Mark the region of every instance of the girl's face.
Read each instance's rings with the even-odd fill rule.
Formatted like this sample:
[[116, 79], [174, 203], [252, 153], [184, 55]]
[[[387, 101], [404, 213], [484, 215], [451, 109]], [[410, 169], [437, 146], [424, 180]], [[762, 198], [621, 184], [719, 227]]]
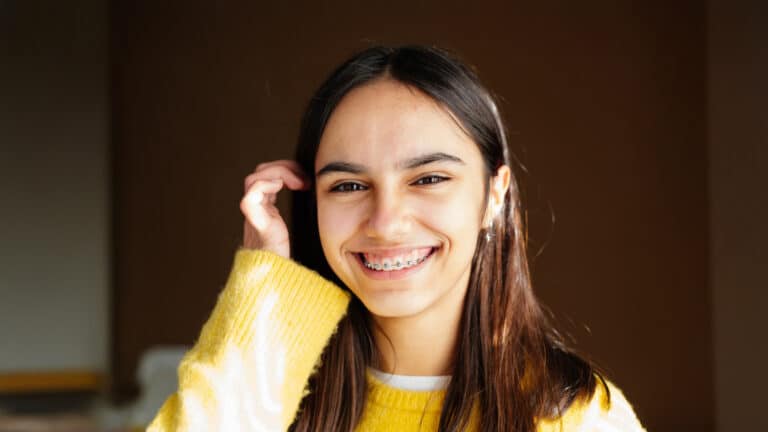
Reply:
[[447, 111], [427, 95], [395, 81], [383, 79], [354, 89], [343, 98], [331, 116], [322, 137], [315, 163], [319, 233], [325, 257], [333, 270], [373, 315], [383, 317], [404, 317], [418, 315], [429, 310], [460, 307], [468, 284], [472, 259], [484, 214], [484, 165], [478, 147], [458, 126]]

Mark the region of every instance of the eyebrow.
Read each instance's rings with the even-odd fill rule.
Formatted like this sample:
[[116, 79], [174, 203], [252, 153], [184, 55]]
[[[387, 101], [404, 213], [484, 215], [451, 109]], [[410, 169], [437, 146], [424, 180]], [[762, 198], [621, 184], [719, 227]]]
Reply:
[[[466, 165], [463, 160], [455, 156], [440, 152], [435, 152], [404, 160], [397, 163], [396, 167], [402, 170], [406, 170], [437, 162], [448, 162]], [[326, 164], [316, 174], [317, 177], [334, 172], [341, 172], [345, 173], [358, 174], [366, 172], [366, 166], [349, 162], [337, 161]]]

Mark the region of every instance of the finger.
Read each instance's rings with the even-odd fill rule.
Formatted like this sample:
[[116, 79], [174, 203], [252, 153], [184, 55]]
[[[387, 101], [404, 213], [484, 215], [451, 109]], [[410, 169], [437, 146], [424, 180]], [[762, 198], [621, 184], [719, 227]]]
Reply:
[[287, 168], [299, 174], [303, 171], [300, 165], [296, 161], [288, 159], [281, 159], [283, 160], [278, 160], [266, 162], [258, 164], [254, 171], [257, 172], [270, 167], [275, 166], [282, 166]]
[[248, 197], [248, 202], [256, 205], [273, 204], [276, 202], [277, 193], [283, 188], [283, 181], [280, 179], [274, 179], [272, 180], [256, 180], [253, 184], [250, 189], [246, 191], [244, 198]]
[[285, 186], [289, 189], [294, 191], [301, 190], [309, 190], [311, 183], [308, 179], [298, 176], [292, 173], [284, 178], [283, 178]]
[[260, 229], [264, 229], [271, 216], [269, 210], [274, 207], [276, 200], [276, 195], [282, 186], [281, 180], [271, 181], [262, 181], [256, 182], [253, 186], [245, 195], [241, 201], [240, 207], [244, 215], [252, 222], [254, 226]]
[[245, 217], [248, 221], [257, 231], [262, 232], [266, 231], [270, 223], [271, 216], [263, 204], [264, 195], [258, 191], [254, 191], [253, 193], [248, 194], [241, 200], [240, 207]]
[[276, 161], [272, 164], [264, 168], [264, 170], [279, 168], [281, 168], [289, 171], [298, 181], [294, 181], [287, 179], [286, 184], [290, 189], [297, 190], [308, 188], [311, 182], [309, 177], [302, 169], [296, 161], [288, 160], [282, 160], [280, 161]]
[[246, 177], [245, 184], [246, 191], [255, 181], [264, 180], [280, 179], [286, 187], [292, 190], [305, 190], [309, 188], [310, 184], [309, 180], [305, 177], [297, 174], [284, 166], [280, 165], [272, 165]]
[[[260, 164], [255, 168], [254, 174], [264, 173], [265, 172], [274, 170], [276, 168], [281, 168], [286, 169], [291, 172], [302, 181], [306, 183], [310, 183], [310, 178], [297, 162], [292, 160], [279, 160]], [[295, 189], [301, 189], [304, 185], [293, 183], [288, 186]]]

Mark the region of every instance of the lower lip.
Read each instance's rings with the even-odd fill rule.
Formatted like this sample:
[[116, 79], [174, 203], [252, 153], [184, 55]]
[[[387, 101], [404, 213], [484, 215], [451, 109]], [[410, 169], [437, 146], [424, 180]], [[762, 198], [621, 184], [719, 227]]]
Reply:
[[356, 253], [353, 254], [365, 274], [372, 279], [379, 280], [396, 280], [406, 278], [423, 268], [432, 258], [436, 253], [438, 249], [434, 248], [425, 259], [417, 265], [400, 270], [386, 271], [378, 271], [368, 268], [364, 263], [360, 254]]

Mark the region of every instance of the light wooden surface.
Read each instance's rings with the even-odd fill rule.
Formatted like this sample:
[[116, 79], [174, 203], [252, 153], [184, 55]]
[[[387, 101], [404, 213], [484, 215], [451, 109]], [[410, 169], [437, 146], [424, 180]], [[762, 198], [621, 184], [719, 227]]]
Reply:
[[[96, 432], [101, 430], [93, 420], [85, 416], [68, 414], [69, 415], [33, 416], [14, 416], [0, 415], [0, 431], [27, 432]], [[121, 431], [117, 430], [114, 432], [128, 432], [128, 428]]]
[[0, 393], [24, 393], [39, 392], [62, 391], [101, 391], [104, 380], [103, 375], [97, 372], [81, 370], [67, 370], [65, 371], [41, 371], [19, 372], [0, 373]]

